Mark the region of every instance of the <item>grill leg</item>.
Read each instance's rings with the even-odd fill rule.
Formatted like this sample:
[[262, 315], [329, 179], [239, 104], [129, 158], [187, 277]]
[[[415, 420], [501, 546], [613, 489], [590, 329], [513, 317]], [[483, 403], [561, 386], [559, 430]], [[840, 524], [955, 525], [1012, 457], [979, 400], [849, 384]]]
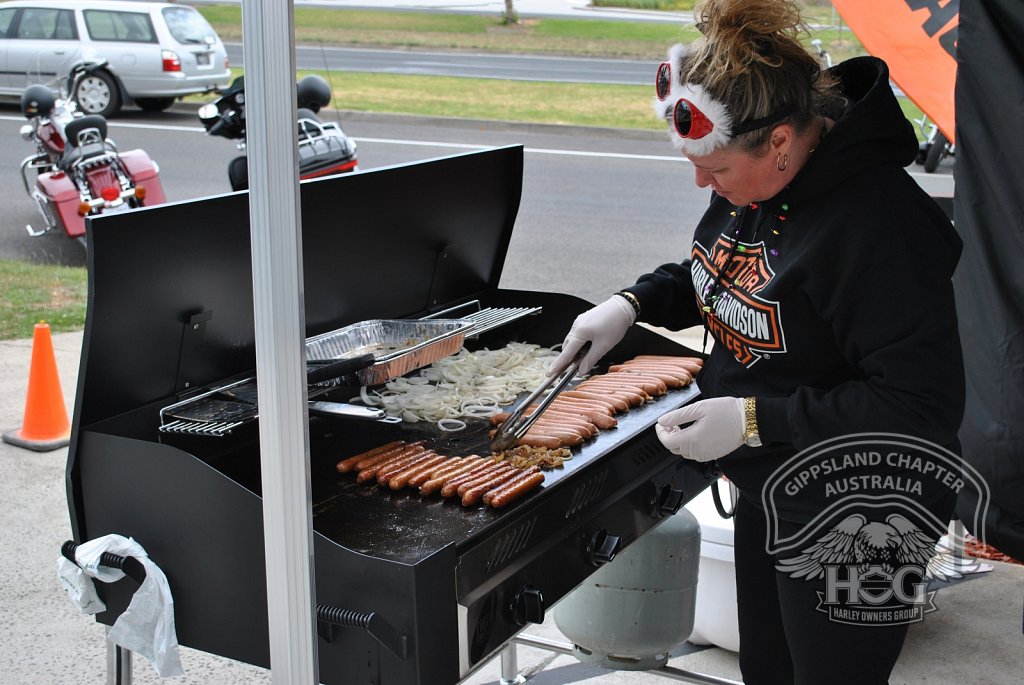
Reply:
[[501, 672], [500, 685], [520, 685], [526, 682], [526, 678], [519, 672], [517, 662], [517, 649], [515, 644], [510, 642], [500, 653], [501, 663]]
[[132, 653], [107, 639], [107, 685], [132, 685]]

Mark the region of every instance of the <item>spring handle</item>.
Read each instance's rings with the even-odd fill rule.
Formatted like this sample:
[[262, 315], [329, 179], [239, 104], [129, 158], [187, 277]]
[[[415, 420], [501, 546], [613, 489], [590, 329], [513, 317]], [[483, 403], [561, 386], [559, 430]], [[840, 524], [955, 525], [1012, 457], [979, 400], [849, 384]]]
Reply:
[[[102, 552], [99, 565], [120, 570], [141, 585], [147, 576], [144, 566], [136, 558], [117, 555], [110, 552]], [[63, 543], [60, 551], [63, 556], [77, 565], [76, 554], [79, 544], [69, 540]]]
[[407, 637], [399, 634], [388, 622], [375, 612], [359, 612], [319, 603], [316, 607], [316, 618], [322, 623], [326, 624], [327, 629], [320, 631], [322, 637], [330, 642], [334, 639], [334, 627], [358, 628], [364, 630], [388, 650], [401, 659], [405, 659], [407, 655]]

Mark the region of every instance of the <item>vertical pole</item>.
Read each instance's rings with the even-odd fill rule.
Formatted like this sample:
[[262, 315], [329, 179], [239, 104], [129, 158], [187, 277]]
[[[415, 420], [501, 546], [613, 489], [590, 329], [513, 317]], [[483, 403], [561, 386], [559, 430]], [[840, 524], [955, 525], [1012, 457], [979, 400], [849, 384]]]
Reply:
[[519, 673], [517, 658], [517, 647], [515, 643], [509, 642], [500, 653], [501, 676], [499, 681], [499, 685], [520, 685], [526, 681], [525, 677]]
[[307, 396], [304, 351], [305, 328], [301, 250], [301, 209], [299, 205], [293, 0], [243, 0], [242, 13], [245, 48], [246, 107], [256, 355], [260, 413], [259, 425], [271, 672], [273, 685], [314, 685], [320, 681], [317, 674]]
[[[132, 655], [131, 651], [123, 648], [108, 639], [106, 643], [107, 649], [106, 657], [107, 675], [107, 685], [132, 685]], [[105, 630], [109, 634], [109, 627]]]

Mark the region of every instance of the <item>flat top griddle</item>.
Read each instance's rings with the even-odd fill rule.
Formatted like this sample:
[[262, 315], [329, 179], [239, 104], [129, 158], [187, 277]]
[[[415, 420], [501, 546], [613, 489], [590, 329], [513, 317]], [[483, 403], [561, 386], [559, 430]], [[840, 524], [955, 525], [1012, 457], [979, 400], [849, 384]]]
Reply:
[[[456, 432], [444, 432], [419, 424], [372, 426], [360, 424], [358, 442], [347, 433], [357, 428], [350, 422], [338, 426], [338, 431], [311, 436], [313, 508], [314, 530], [351, 550], [404, 563], [415, 563], [453, 542], [461, 544], [484, 531], [508, 513], [537, 495], [539, 490], [507, 508], [495, 509], [486, 506], [464, 507], [454, 498], [424, 497], [409, 488], [395, 492], [376, 484], [356, 483], [355, 474], [338, 474], [333, 466], [342, 459], [393, 439], [416, 440], [423, 439], [437, 452], [448, 456], [489, 455], [487, 431], [492, 428], [486, 419], [468, 419], [466, 429]], [[699, 392], [692, 383], [618, 416], [618, 427], [604, 431], [573, 450], [573, 455], [562, 468], [546, 470], [542, 491], [557, 488], [560, 482], [591, 464], [654, 424], [661, 415], [690, 401]]]

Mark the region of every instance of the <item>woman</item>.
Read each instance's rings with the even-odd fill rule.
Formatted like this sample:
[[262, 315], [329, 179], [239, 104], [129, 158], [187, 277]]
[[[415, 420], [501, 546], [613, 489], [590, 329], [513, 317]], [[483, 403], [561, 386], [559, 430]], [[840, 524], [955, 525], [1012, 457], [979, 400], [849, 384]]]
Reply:
[[[555, 364], [564, 363], [588, 340], [593, 344], [581, 367], [587, 371], [618, 342], [636, 320], [676, 330], [702, 324], [715, 343], [698, 380], [703, 399], [662, 416], [655, 430], [664, 446], [686, 459], [717, 462], [741, 493], [734, 520], [741, 669], [746, 683], [885, 683], [902, 647], [907, 622], [864, 627], [815, 609], [824, 586], [822, 571], [798, 579], [780, 569], [786, 561], [764, 549], [769, 521], [761, 495], [770, 477], [797, 453], [840, 435], [903, 434], [956, 451], [964, 398], [964, 380], [950, 278], [959, 257], [960, 242], [945, 215], [902, 168], [915, 160], [918, 142], [889, 85], [886, 64], [871, 57], [853, 59], [827, 71], [795, 40], [802, 25], [797, 5], [785, 0], [707, 0], [694, 10], [703, 37], [690, 47], [675, 46], [659, 72], [655, 111], [668, 119], [673, 142], [693, 164], [697, 186], [713, 190], [710, 205], [697, 227], [689, 260], [664, 265], [576, 319]], [[772, 512], [783, 531], [796, 529], [821, 513], [827, 502], [808, 488]], [[948, 523], [955, 493], [921, 477], [923, 484], [904, 498]], [[895, 553], [887, 560], [860, 554], [860, 568], [892, 575]], [[871, 465], [873, 475], [895, 472], [883, 463]], [[867, 520], [856, 510], [846, 522]]]

